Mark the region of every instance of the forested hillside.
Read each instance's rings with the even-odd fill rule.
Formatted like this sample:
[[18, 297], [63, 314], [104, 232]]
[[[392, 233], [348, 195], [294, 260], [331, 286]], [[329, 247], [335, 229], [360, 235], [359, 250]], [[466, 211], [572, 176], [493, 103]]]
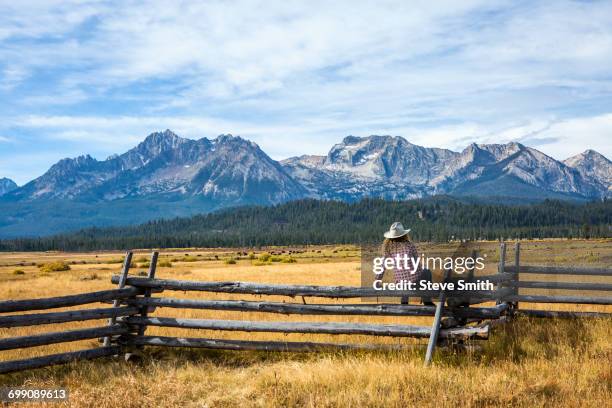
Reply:
[[270, 207], [242, 207], [194, 217], [155, 221], [136, 226], [86, 229], [73, 233], [41, 238], [17, 239], [0, 241], [0, 250], [91, 250], [160, 247], [250, 247], [266, 245], [287, 245], [370, 242], [380, 240], [383, 233], [393, 221], [400, 221], [411, 230], [415, 240], [443, 241], [451, 239], [479, 239], [564, 237], [575, 238], [612, 237], [612, 201], [606, 200], [584, 204], [547, 200], [537, 204], [510, 206], [495, 204], [469, 203], [445, 197], [424, 200], [392, 201], [369, 199], [354, 203], [331, 201], [302, 200]]

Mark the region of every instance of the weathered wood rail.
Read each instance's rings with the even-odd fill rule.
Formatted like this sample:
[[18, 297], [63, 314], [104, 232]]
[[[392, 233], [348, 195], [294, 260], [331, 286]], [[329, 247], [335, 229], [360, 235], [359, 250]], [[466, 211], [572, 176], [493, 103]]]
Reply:
[[[0, 301], [0, 313], [26, 312], [84, 305], [109, 301], [114, 301], [118, 306], [120, 301], [142, 294], [143, 290], [133, 287], [108, 290], [65, 296], [39, 299]], [[100, 308], [29, 314], [6, 315], [0, 316], [0, 328], [10, 328], [113, 318], [132, 315], [140, 309], [133, 306], [122, 306], [110, 308]], [[117, 336], [129, 334], [129, 328], [124, 325], [113, 324], [113, 325], [24, 336], [4, 338], [0, 339], [0, 351], [19, 349], [99, 338], [105, 336]], [[91, 349], [55, 354], [39, 357], [8, 361], [0, 361], [0, 374], [23, 370], [68, 363], [75, 361], [93, 359], [115, 355], [121, 353], [121, 347], [114, 345], [109, 345], [105, 347], [98, 347]], [[127, 275], [131, 259], [131, 252], [127, 252], [121, 272]]]
[[70, 322], [77, 321], [96, 320], [100, 319], [133, 315], [139, 310], [134, 307], [119, 307], [117, 308], [101, 308], [62, 312], [42, 313], [22, 315], [18, 315], [0, 316], [0, 328], [13, 327], [17, 327]]
[[[254, 321], [224, 320], [192, 319], [182, 319], [158, 317], [146, 318], [137, 316], [123, 319], [121, 320], [129, 325], [136, 325], [198, 329], [228, 331], [257, 332], [298, 333], [323, 334], [345, 334], [424, 338], [430, 336], [430, 328], [425, 326], [353, 323], [319, 322], [276, 322]], [[439, 335], [444, 338], [459, 338], [466, 339], [475, 338], [486, 339], [488, 335], [488, 326], [442, 330]]]
[[[126, 341], [120, 339], [120, 343], [126, 345], [147, 346], [200, 348], [221, 350], [254, 351], [297, 352], [313, 352], [332, 349], [337, 350], [404, 350], [410, 347], [405, 345], [383, 344], [363, 344], [341, 343], [303, 342], [259, 341], [235, 340], [196, 338], [185, 338], [161, 336], [137, 336]], [[418, 347], [423, 345], [412, 345]]]
[[[537, 310], [519, 308], [519, 302], [536, 303], [565, 304], [612, 305], [612, 294], [605, 296], [576, 295], [572, 294], [519, 294], [519, 288], [560, 291], [587, 291], [608, 292], [612, 291], [612, 283], [598, 282], [584, 282], [585, 277], [612, 277], [612, 269], [608, 268], [576, 267], [565, 267], [545, 265], [520, 265], [520, 242], [517, 242], [514, 247], [515, 257], [514, 265], [505, 265], [505, 242], [500, 245], [500, 261], [499, 272], [513, 275], [513, 279], [500, 283], [501, 287], [512, 288], [513, 292], [504, 298], [504, 301], [510, 305], [512, 312], [532, 317], [551, 318], [568, 318], [612, 316], [609, 313]], [[562, 276], [564, 281], [544, 280], [546, 281], [523, 280], [522, 275], [529, 277], [533, 275], [540, 275], [548, 277]], [[581, 281], [567, 281], [572, 277], [579, 277]]]
[[[368, 315], [391, 316], [432, 316], [435, 311], [435, 307], [429, 306], [412, 305], [408, 306], [397, 304], [310, 304], [233, 300], [201, 300], [170, 298], [138, 298], [136, 299], [129, 299], [125, 302], [130, 305], [187, 309], [221, 310], [230, 311], [247, 311], [286, 314], [317, 315]], [[491, 319], [498, 318], [504, 311], [506, 306], [502, 304], [490, 307], [443, 309], [442, 316], [456, 316], [466, 318], [474, 318]]]
[[[414, 297], [437, 297], [442, 293], [438, 290], [406, 290], [402, 291], [390, 290], [377, 290], [368, 288], [344, 286], [285, 285], [262, 284], [249, 282], [214, 282], [184, 281], [160, 279], [153, 279], [141, 277], [128, 277], [125, 284], [140, 288], [157, 289], [175, 291], [195, 291], [255, 295], [266, 295], [296, 297], [349, 298], [356, 298], [399, 297], [403, 296]], [[495, 300], [503, 298], [509, 291], [463, 291], [461, 292], [450, 292], [446, 295], [450, 297], [474, 298], [488, 300]], [[120, 283], [121, 277], [116, 275], [112, 277], [112, 283]], [[478, 277], [478, 280], [484, 280], [489, 277]]]
[[130, 298], [141, 292], [137, 289], [132, 287], [131, 288], [107, 290], [67, 296], [40, 299], [0, 301], [0, 313], [39, 310], [76, 306], [111, 300], [116, 300]]
[[[612, 284], [604, 282], [583, 282], [584, 277], [612, 277], [611, 269], [525, 265], [520, 265], [520, 243], [515, 244], [514, 264], [506, 265], [506, 244], [502, 242], [497, 275], [479, 276], [474, 280], [488, 280], [496, 284], [496, 290], [467, 292], [423, 291], [379, 291], [362, 287], [297, 285], [278, 285], [243, 282], [210, 282], [155, 279], [158, 253], [153, 252], [147, 277], [129, 276], [132, 252], [126, 253], [121, 274], [112, 277], [112, 282], [118, 285], [117, 289], [42, 299], [0, 301], [0, 328], [7, 328], [108, 319], [108, 324], [95, 327], [5, 338], [0, 339], [0, 351], [19, 349], [92, 339], [102, 340], [105, 346], [33, 358], [0, 362], [0, 374], [81, 360], [121, 355], [128, 356], [146, 346], [167, 347], [187, 347], [212, 349], [299, 352], [311, 352], [331, 349], [348, 350], [401, 350], [411, 347], [424, 347], [423, 343], [408, 345], [366, 343], [232, 340], [227, 339], [153, 336], [144, 334], [149, 326], [212, 331], [225, 331], [407, 337], [428, 338], [426, 364], [431, 361], [435, 346], [441, 342], [469, 341], [487, 339], [492, 326], [510, 319], [517, 314], [547, 318], [577, 318], [611, 316], [601, 312], [552, 311], [518, 308], [521, 302], [612, 305], [612, 297], [600, 293], [612, 291]], [[289, 315], [382, 316], [434, 316], [432, 326], [336, 322], [294, 322], [254, 320], [188, 319], [148, 315], [159, 308], [254, 312]], [[282, 296], [290, 298], [301, 298], [302, 302], [290, 302], [232, 299], [187, 299], [152, 296], [165, 291], [181, 291], [254, 296]], [[400, 297], [433, 297], [438, 303], [435, 307], [386, 303], [306, 303], [305, 298], [346, 299]], [[579, 295], [520, 294], [521, 289], [531, 290], [581, 291]], [[109, 306], [62, 311], [46, 311], [52, 309], [86, 305], [94, 303], [113, 304]], [[531, 276], [547, 276], [549, 280], [522, 280]], [[462, 307], [450, 306], [456, 303], [444, 299], [464, 300]], [[497, 302], [494, 306], [471, 306], [482, 302]], [[564, 276], [563, 282], [549, 279], [555, 275]], [[597, 292], [595, 296], [585, 296], [582, 292]], [[580, 281], [571, 280], [571, 276], [580, 277]]]

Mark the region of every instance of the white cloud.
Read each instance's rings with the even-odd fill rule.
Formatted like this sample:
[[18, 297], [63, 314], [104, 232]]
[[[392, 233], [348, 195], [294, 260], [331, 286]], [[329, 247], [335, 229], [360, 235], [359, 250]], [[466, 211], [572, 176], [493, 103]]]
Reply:
[[0, 90], [9, 90], [13, 88], [27, 78], [28, 74], [26, 70], [19, 67], [13, 67], [9, 66], [4, 69], [0, 75]]
[[220, 133], [240, 134], [257, 142], [276, 159], [302, 153], [324, 153], [345, 135], [399, 134], [418, 144], [460, 149], [473, 141], [486, 143], [522, 140], [560, 158], [592, 147], [611, 157], [609, 142], [610, 126], [606, 108], [612, 101], [612, 82], [608, 73], [612, 62], [612, 2], [539, 2], [525, 3], [473, 1], [404, 2], [400, 1], [211, 1], [207, 2], [127, 1], [40, 1], [0, 4], [0, 96], [5, 108], [0, 119], [0, 133], [9, 134], [15, 129], [89, 152], [102, 154], [126, 150], [152, 131], [169, 128], [186, 137], [214, 136]]
[[[538, 133], [532, 138], [536, 139], [535, 147], [560, 160], [562, 160], [590, 148], [598, 151], [612, 160], [612, 113], [593, 117], [575, 118], [560, 121], [553, 123], [547, 128]], [[537, 144], [537, 138], [544, 141], [541, 145]], [[528, 137], [525, 142], [530, 142]]]
[[[6, 11], [5, 34], [8, 49], [1, 53], [24, 66], [40, 67], [77, 64], [77, 72], [69, 71], [70, 82], [104, 87], [154, 78], [183, 77], [211, 82], [200, 87], [201, 94], [186, 92], [185, 97], [231, 98], [282, 89], [325, 88], [328, 82], [321, 71], [338, 66], [337, 75], [350, 81], [351, 87], [357, 91], [381, 80], [393, 81], [398, 77], [418, 95], [429, 88], [463, 84], [462, 91], [472, 86], [493, 88], [532, 85], [546, 81], [580, 80], [584, 72], [602, 72], [610, 61], [612, 49], [612, 6], [605, 2], [586, 5], [562, 2], [531, 7], [493, 7], [487, 2], [337, 2], [267, 2], [249, 1], [193, 3], [150, 1], [145, 4], [126, 2], [120, 6], [96, 2], [72, 4], [39, 2]], [[7, 40], [24, 37], [46, 40], [31, 43], [26, 51]], [[82, 25], [95, 18], [83, 33]]]

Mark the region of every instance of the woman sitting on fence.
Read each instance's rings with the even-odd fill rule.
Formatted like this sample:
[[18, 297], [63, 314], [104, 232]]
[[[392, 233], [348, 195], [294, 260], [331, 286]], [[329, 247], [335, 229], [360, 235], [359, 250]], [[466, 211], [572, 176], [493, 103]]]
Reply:
[[[397, 265], [393, 269], [395, 282], [398, 283], [402, 281], [415, 282], [417, 283], [422, 280], [432, 281], [432, 275], [430, 270], [422, 268], [419, 262], [415, 271], [413, 260], [418, 258], [418, 251], [415, 245], [411, 241], [409, 235], [410, 229], [405, 230], [400, 222], [393, 223], [388, 231], [384, 233], [384, 240], [382, 248], [384, 258], [395, 258], [399, 255], [402, 260], [406, 254], [408, 258], [408, 268], [401, 268], [402, 265]], [[434, 305], [430, 298], [421, 297], [423, 304], [430, 306]], [[408, 304], [409, 300], [408, 296], [402, 296], [401, 301], [402, 304]], [[377, 277], [382, 280], [385, 271]]]

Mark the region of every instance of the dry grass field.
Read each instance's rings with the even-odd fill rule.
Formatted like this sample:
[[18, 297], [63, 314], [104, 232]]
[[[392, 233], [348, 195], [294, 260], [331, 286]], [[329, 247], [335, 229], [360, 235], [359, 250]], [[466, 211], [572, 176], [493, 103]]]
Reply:
[[[305, 406], [309, 407], [362, 406], [482, 407], [495, 406], [610, 406], [612, 399], [612, 319], [546, 320], [519, 318], [509, 324], [495, 328], [489, 341], [481, 342], [482, 348], [465, 351], [439, 349], [432, 367], [423, 368], [423, 340], [378, 337], [226, 332], [211, 332], [165, 328], [149, 328], [146, 334], [237, 339], [356, 342], [416, 345], [412, 350], [388, 352], [327, 352], [303, 354], [145, 348], [141, 363], [126, 363], [121, 359], [105, 359], [0, 376], [0, 386], [67, 387], [70, 392], [70, 406], [122, 407]], [[157, 277], [187, 280], [242, 281], [273, 283], [331, 285], [360, 285], [360, 254], [356, 247], [330, 247], [311, 248], [266, 248], [267, 252], [277, 252], [280, 259], [295, 258], [295, 263], [272, 262], [268, 264], [249, 259], [249, 250], [162, 250], [160, 261], [172, 264], [158, 268]], [[114, 288], [109, 278], [120, 271], [122, 253], [0, 253], [0, 299], [23, 299], [63, 295]], [[527, 241], [522, 244], [522, 263], [578, 265], [612, 267], [612, 240], [573, 241], [550, 240], [546, 241]], [[158, 308], [154, 316], [252, 320], [377, 322], [431, 325], [431, 318], [407, 317], [325, 316], [287, 316], [274, 314]], [[96, 340], [0, 352], [0, 361], [98, 346]], [[103, 321], [0, 329], [0, 338], [101, 325]], [[243, 295], [167, 292], [163, 296], [188, 298], [249, 299]], [[522, 303], [520, 307], [612, 312], [612, 307], [598, 306], [528, 305]], [[497, 242], [480, 243], [480, 251], [487, 254], [491, 273], [497, 261]], [[146, 270], [147, 253], [142, 251], [134, 255], [133, 275]], [[37, 265], [57, 261], [69, 263], [70, 271], [46, 271]], [[420, 249], [452, 252], [452, 246], [424, 246]], [[510, 246], [507, 259], [514, 259]], [[267, 296], [268, 300], [288, 300]], [[255, 257], [265, 251], [256, 250]]]

